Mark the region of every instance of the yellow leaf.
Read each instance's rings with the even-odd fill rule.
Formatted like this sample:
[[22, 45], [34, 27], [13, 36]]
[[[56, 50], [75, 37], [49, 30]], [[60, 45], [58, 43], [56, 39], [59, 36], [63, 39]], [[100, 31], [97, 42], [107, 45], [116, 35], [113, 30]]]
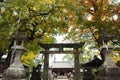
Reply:
[[28, 55], [22, 55], [21, 60], [24, 65], [29, 65], [31, 60], [35, 59], [36, 55], [31, 51], [32, 52], [26, 53]]

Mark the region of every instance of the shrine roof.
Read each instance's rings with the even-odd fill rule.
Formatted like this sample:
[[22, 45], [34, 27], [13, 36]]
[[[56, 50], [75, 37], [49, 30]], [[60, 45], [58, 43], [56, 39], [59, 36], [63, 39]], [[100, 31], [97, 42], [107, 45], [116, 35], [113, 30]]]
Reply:
[[74, 68], [74, 62], [66, 61], [54, 61], [50, 67], [48, 68]]

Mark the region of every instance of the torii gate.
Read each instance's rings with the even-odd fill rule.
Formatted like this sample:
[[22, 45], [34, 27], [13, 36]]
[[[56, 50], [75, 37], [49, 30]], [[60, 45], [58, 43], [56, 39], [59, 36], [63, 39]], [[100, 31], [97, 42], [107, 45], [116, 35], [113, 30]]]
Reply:
[[[82, 43], [66, 43], [52, 44], [41, 44], [43, 43], [39, 44], [40, 46], [40, 47], [44, 48], [44, 51], [39, 52], [42, 53], [43, 53], [45, 57], [44, 58], [44, 63], [43, 76], [43, 80], [48, 80], [48, 76], [49, 64], [49, 54], [55, 54], [58, 53], [56, 54], [65, 53], [67, 54], [68, 52], [70, 55], [70, 53], [74, 54], [74, 60], [75, 58], [74, 63], [75, 69], [74, 80], [80, 80], [80, 71], [79, 62], [80, 64], [79, 59], [79, 54], [82, 52], [78, 49], [81, 48], [84, 44], [84, 42], [80, 42]], [[72, 50], [71, 51], [67, 51], [63, 48], [72, 48]], [[52, 48], [56, 48], [58, 50], [56, 51], [57, 50], [53, 51], [49, 50]]]

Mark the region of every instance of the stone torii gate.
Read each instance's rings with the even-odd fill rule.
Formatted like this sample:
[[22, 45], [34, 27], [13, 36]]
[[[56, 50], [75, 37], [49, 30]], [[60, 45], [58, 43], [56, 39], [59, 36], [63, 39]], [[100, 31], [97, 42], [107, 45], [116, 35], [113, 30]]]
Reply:
[[[67, 53], [71, 54], [69, 53], [74, 54], [74, 62], [75, 70], [74, 68], [75, 71], [74, 76], [74, 80], [80, 80], [80, 68], [79, 63], [80, 65], [79, 58], [79, 54], [82, 52], [79, 50], [84, 44], [84, 42], [80, 42], [82, 43], [66, 43], [52, 44], [42, 44], [44, 43], [39, 44], [40, 46], [41, 47], [45, 50], [40, 52], [41, 53], [43, 53], [45, 57], [44, 58], [44, 63], [43, 76], [43, 80], [48, 80], [48, 76], [49, 66], [49, 54], [59, 54], [64, 53], [67, 54]], [[65, 48], [70, 48], [70, 50], [66, 50]], [[53, 48], [55, 49], [51, 51], [50, 49], [52, 49]]]

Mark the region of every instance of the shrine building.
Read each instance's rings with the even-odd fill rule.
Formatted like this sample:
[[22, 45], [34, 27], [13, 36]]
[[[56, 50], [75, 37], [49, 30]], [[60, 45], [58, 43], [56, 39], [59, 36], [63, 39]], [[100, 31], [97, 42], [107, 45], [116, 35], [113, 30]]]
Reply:
[[69, 73], [73, 73], [74, 71], [74, 62], [68, 61], [53, 61], [51, 65], [49, 66], [49, 70], [53, 73], [51, 74], [56, 74], [58, 76], [67, 76]]

